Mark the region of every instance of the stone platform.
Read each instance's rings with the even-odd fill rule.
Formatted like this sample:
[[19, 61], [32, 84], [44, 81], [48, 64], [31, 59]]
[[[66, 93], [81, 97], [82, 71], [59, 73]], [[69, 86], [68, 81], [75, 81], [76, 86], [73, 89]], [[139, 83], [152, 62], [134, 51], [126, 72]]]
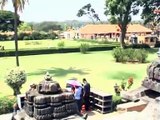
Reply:
[[[17, 120], [22, 120], [24, 117], [24, 120], [36, 120], [36, 119], [28, 116], [23, 109], [22, 110], [17, 112], [17, 114], [13, 117]], [[85, 120], [77, 115], [71, 115], [71, 116], [61, 119], [62, 120]]]

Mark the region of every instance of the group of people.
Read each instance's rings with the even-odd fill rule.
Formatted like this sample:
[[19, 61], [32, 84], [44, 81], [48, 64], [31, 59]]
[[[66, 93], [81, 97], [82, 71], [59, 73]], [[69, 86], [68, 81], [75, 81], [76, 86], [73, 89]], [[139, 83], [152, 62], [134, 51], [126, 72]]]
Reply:
[[82, 104], [84, 104], [86, 112], [87, 111], [88, 111], [90, 106], [90, 102], [89, 98], [90, 94], [90, 85], [85, 78], [83, 78], [83, 82], [82, 86], [72, 86], [71, 90], [74, 94], [75, 99], [78, 107], [79, 112], [81, 112], [82, 106]]

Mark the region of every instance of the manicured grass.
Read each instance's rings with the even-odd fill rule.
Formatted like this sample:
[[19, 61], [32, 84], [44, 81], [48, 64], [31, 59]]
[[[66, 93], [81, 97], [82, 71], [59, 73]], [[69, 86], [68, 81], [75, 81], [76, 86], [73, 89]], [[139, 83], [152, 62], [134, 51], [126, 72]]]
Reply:
[[[26, 56], [20, 57], [20, 66], [26, 71], [27, 75], [27, 82], [23, 85], [22, 92], [23, 93], [27, 90], [29, 89], [29, 85], [33, 83], [39, 83], [39, 81], [43, 80], [44, 75], [48, 70], [52, 76], [53, 74], [53, 80], [55, 80], [59, 82], [62, 88], [65, 88], [66, 80], [72, 77], [77, 77], [81, 82], [84, 77], [90, 82], [91, 86], [91, 87], [111, 93], [114, 93], [113, 85], [116, 83], [120, 84], [123, 77], [124, 77], [126, 81], [128, 77], [132, 76], [134, 79], [134, 83], [132, 87], [132, 89], [133, 89], [141, 85], [141, 81], [143, 80], [146, 75], [146, 69], [149, 62], [153, 60], [157, 57], [156, 54], [149, 54], [148, 63], [143, 64], [133, 63], [128, 63], [124, 64], [120, 63], [115, 63], [113, 58], [112, 55], [112, 51], [105, 51], [101, 52], [92, 52], [88, 54], [74, 53], [58, 54], [42, 55]], [[5, 80], [5, 72], [15, 66], [15, 57], [2, 57], [4, 58], [0, 58], [0, 86], [1, 84], [0, 92], [0, 96], [8, 95], [12, 95], [12, 89], [6, 85]]]
[[[83, 40], [69, 40], [63, 39], [51, 40], [47, 39], [49, 40], [27, 40], [19, 41], [18, 43], [19, 45], [19, 49], [24, 49], [39, 48], [48, 48], [53, 47], [58, 48], [57, 44], [62, 41], [64, 41], [64, 47], [79, 47], [81, 43], [86, 43], [90, 45], [96, 45], [100, 44], [95, 41], [95, 43], [92, 39], [92, 41], [87, 40], [89, 41], [85, 40], [87, 41]], [[1, 40], [0, 44], [2, 47], [3, 45], [6, 50], [9, 49], [15, 49], [15, 46], [14, 41], [6, 41], [2, 42]], [[107, 45], [111, 45], [109, 42]], [[117, 43], [115, 43], [113, 44], [117, 45]]]

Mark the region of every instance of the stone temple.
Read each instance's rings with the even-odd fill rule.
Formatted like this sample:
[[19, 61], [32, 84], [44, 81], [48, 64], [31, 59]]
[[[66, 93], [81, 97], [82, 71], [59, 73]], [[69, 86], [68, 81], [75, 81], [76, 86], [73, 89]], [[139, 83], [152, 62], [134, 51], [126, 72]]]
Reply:
[[51, 76], [47, 73], [43, 81], [40, 82], [37, 86], [33, 84], [30, 90], [26, 92], [26, 99], [24, 103], [24, 109], [26, 113], [29, 117], [35, 118], [37, 120], [59, 120], [63, 118], [67, 117], [76, 113], [77, 108], [76, 107], [76, 103], [74, 99], [74, 95], [72, 93], [68, 92], [63, 92], [59, 84], [55, 81], [53, 81]]
[[148, 66], [147, 70], [147, 74], [148, 76], [143, 80], [142, 85], [143, 86], [147, 88], [160, 93], [160, 48], [158, 52], [157, 51], [158, 57], [159, 58], [155, 60]]

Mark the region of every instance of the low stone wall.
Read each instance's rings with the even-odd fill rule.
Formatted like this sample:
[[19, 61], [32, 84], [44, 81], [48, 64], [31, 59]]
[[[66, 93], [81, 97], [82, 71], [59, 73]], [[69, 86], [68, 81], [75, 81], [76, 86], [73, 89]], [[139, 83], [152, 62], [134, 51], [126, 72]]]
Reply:
[[124, 112], [134, 111], [141, 112], [147, 105], [147, 103], [143, 101], [138, 101], [140, 102], [130, 102], [121, 104], [117, 106], [117, 111], [126, 111]]
[[160, 83], [156, 81], [154, 81], [151, 79], [146, 79], [142, 81], [142, 86], [143, 86], [149, 89], [153, 90], [157, 92], [160, 92]]

